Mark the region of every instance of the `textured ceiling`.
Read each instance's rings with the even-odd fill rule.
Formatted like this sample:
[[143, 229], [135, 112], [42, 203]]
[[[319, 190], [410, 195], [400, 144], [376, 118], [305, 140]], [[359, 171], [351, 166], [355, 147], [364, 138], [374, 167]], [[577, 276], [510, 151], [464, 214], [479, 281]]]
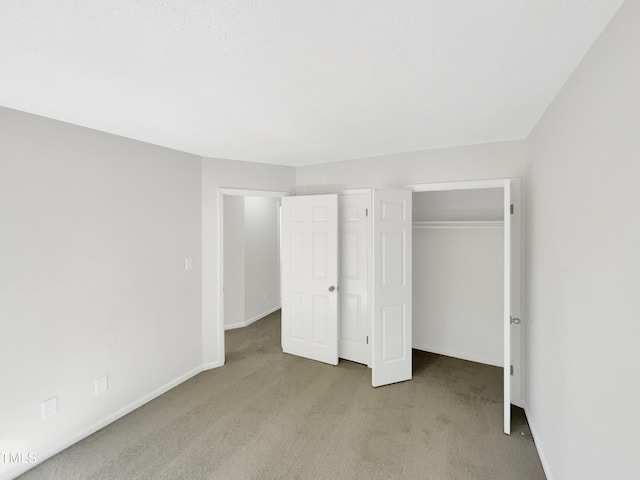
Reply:
[[424, 0], [420, 1], [378, 0], [264, 0], [226, 1], [199, 0], [0, 0], [0, 105], [200, 155], [250, 161], [298, 165], [441, 147], [525, 138], [623, 0]]

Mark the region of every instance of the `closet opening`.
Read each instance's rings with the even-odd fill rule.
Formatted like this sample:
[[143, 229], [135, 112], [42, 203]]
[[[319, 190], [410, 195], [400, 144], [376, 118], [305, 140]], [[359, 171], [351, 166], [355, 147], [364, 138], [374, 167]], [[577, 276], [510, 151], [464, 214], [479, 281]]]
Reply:
[[520, 231], [521, 227], [520, 179], [497, 179], [491, 180], [414, 185], [406, 186], [412, 191], [413, 207], [412, 221], [413, 239], [413, 300], [412, 341], [414, 349], [466, 360], [497, 367], [501, 369], [504, 412], [504, 433], [510, 433], [511, 404], [522, 406], [521, 390], [523, 371], [522, 353], [521, 349], [523, 330], [520, 325], [521, 271]]
[[503, 283], [504, 255], [503, 188], [489, 188], [487, 189], [427, 192], [414, 192], [413, 197], [413, 348], [419, 350], [472, 361], [499, 367], [503, 367]]

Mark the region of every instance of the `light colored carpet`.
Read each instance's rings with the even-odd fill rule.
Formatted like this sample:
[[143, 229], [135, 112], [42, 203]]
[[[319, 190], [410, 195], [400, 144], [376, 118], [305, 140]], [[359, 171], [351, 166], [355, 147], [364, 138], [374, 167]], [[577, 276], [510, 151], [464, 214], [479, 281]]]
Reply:
[[514, 408], [514, 426], [512, 436], [502, 434], [501, 369], [414, 350], [414, 376], [412, 381], [373, 389], [368, 367], [346, 361], [335, 367], [283, 354], [280, 347], [280, 316], [278, 311], [248, 327], [226, 332], [227, 364], [221, 368], [204, 372], [55, 456], [21, 477], [25, 480], [48, 479], [332, 479], [483, 479], [536, 480], [545, 478], [523, 411]]

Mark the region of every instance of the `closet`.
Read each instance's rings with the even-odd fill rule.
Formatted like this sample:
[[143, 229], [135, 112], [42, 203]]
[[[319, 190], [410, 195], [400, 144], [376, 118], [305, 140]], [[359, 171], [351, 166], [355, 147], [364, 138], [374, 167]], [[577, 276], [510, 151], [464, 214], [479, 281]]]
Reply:
[[523, 331], [520, 327], [521, 269], [521, 184], [518, 178], [410, 185], [416, 204], [413, 220], [415, 267], [413, 301], [415, 308], [413, 323], [415, 330], [413, 345], [417, 348], [503, 367], [503, 431], [509, 435], [511, 426], [511, 403], [521, 404]]
[[369, 365], [372, 371], [372, 386], [379, 386], [409, 380], [412, 374], [412, 348], [458, 357], [502, 367], [504, 382], [504, 431], [509, 434], [512, 387], [518, 400], [521, 380], [521, 358], [519, 320], [520, 294], [520, 208], [518, 179], [494, 180], [412, 185], [400, 190], [357, 190], [336, 194], [283, 197], [281, 214], [282, 347], [284, 352], [335, 365], [342, 358]]
[[503, 188], [425, 192], [415, 192], [413, 198], [413, 348], [420, 350], [502, 367], [503, 363], [503, 262], [504, 235]]

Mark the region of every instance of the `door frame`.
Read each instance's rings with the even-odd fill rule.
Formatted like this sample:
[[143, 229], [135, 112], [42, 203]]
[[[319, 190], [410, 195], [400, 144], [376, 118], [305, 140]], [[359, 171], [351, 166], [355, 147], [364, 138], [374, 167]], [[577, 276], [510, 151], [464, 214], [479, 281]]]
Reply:
[[[217, 236], [218, 246], [218, 266], [217, 279], [218, 288], [217, 292], [218, 306], [217, 310], [219, 322], [218, 321], [219, 336], [220, 366], [224, 365], [226, 360], [224, 317], [224, 196], [252, 196], [280, 198], [290, 195], [290, 192], [282, 191], [259, 190], [218, 187], [217, 191], [218, 203], [218, 232]], [[278, 269], [279, 274], [280, 276], [280, 269]]]
[[[510, 293], [510, 316], [521, 318], [521, 310], [523, 303], [523, 285], [522, 276], [523, 270], [522, 217], [523, 216], [521, 178], [504, 178], [496, 179], [430, 183], [403, 185], [414, 193], [444, 191], [469, 190], [499, 188], [503, 190], [505, 199], [508, 185], [510, 189], [510, 201], [517, 210], [517, 215], [510, 217], [512, 234], [510, 244], [511, 276], [511, 285], [507, 286]], [[505, 401], [509, 391], [509, 403], [523, 407], [524, 403], [523, 387], [525, 383], [524, 378], [526, 370], [524, 363], [524, 328], [520, 325], [514, 325], [517, 329], [515, 333], [509, 326], [509, 335], [506, 334], [507, 327], [506, 319], [502, 319], [505, 332], [503, 336], [503, 350], [508, 345], [511, 355], [512, 364], [515, 357], [512, 339], [516, 338], [518, 346], [517, 359], [519, 365], [517, 382], [510, 376], [504, 375]], [[509, 433], [510, 428], [505, 420], [504, 433]], [[504, 365], [505, 372], [511, 365]]]

